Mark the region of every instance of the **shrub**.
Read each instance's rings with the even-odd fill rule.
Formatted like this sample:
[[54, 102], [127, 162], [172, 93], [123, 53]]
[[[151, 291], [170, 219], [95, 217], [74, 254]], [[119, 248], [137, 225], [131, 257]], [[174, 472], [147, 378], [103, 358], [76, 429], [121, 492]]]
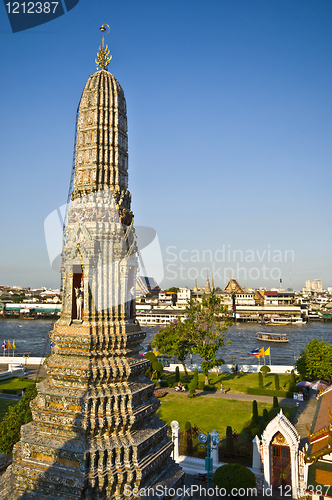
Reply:
[[278, 399], [277, 396], [274, 396], [273, 399], [273, 408], [274, 408], [278, 409], [279, 407]]
[[208, 384], [209, 385], [204, 385], [204, 390], [207, 391], [215, 391], [215, 389], [216, 389], [214, 385]]
[[196, 384], [196, 389], [198, 386], [198, 370], [197, 367], [194, 371], [194, 375], [193, 379], [195, 380]]
[[276, 374], [274, 376], [274, 382], [275, 390], [278, 391], [280, 390], [279, 376], [280, 375]]
[[156, 371], [158, 379], [160, 378], [163, 370], [163, 366], [161, 362], [160, 362], [157, 361], [152, 363], [152, 368], [155, 374]]
[[259, 428], [255, 427], [253, 429], [252, 427], [251, 434], [254, 439], [255, 436], [260, 434], [259, 432]]
[[232, 463], [234, 464], [226, 464], [218, 468], [213, 475], [213, 481], [215, 485], [219, 488], [225, 488], [228, 494], [231, 494], [233, 487], [238, 489], [243, 488], [254, 488], [256, 485], [256, 479], [254, 473], [244, 466], [243, 465]]
[[249, 452], [247, 447], [243, 445], [239, 449], [239, 455], [244, 456], [249, 456]]
[[263, 418], [264, 422], [268, 422], [269, 417], [268, 415], [268, 411], [265, 407], [263, 410]]
[[192, 447], [193, 449], [192, 442], [192, 429], [191, 424], [188, 420], [185, 425], [185, 434], [187, 450], [188, 455], [191, 454], [192, 454]]
[[269, 366], [265, 365], [264, 365], [260, 368], [260, 372], [264, 373], [264, 375], [265, 375], [270, 372], [271, 372], [271, 370]]
[[263, 376], [261, 372], [259, 372], [258, 375], [258, 382], [259, 388], [263, 388]]
[[228, 453], [232, 453], [234, 452], [234, 448], [233, 435], [232, 428], [231, 426], [227, 426], [226, 431], [226, 452]]
[[169, 387], [168, 381], [166, 380], [162, 380], [160, 384], [161, 387]]
[[192, 396], [196, 393], [196, 387], [197, 389], [196, 382], [195, 380], [192, 380], [188, 386], [190, 393], [191, 397]]
[[177, 383], [180, 381], [180, 371], [178, 366], [176, 366], [175, 375], [175, 379]]
[[204, 390], [204, 384], [205, 386], [204, 381], [200, 381], [202, 382], [199, 382], [198, 387], [199, 390]]
[[270, 421], [277, 416], [280, 410], [278, 409], [280, 408], [272, 408], [269, 412], [269, 421]]
[[261, 420], [259, 424], [259, 431], [258, 435], [261, 436], [267, 424], [268, 423], [264, 422], [264, 420]]
[[27, 388], [22, 398], [15, 406], [9, 407], [8, 411], [0, 424], [0, 453], [7, 454], [11, 453], [13, 446], [20, 440], [20, 429], [22, 425], [32, 421], [32, 414], [30, 408], [30, 401], [34, 399], [37, 395], [36, 384], [28, 388]]
[[288, 391], [281, 391], [283, 390], [276, 391], [272, 389], [261, 388], [253, 387], [249, 387], [246, 389], [246, 393], [252, 395], [257, 395], [270, 396], [274, 395], [278, 397], [290, 398], [292, 397], [292, 393]]
[[167, 392], [164, 390], [162, 390], [158, 389], [160, 390], [156, 390], [155, 389], [154, 394], [157, 398], [161, 398], [165, 396], [166, 396]]
[[258, 424], [259, 420], [258, 410], [257, 401], [255, 400], [253, 400], [252, 407], [253, 407], [252, 414], [252, 421], [254, 424]]
[[195, 369], [194, 376], [192, 380], [191, 381], [188, 386], [190, 393], [191, 397], [192, 396], [195, 394], [196, 390], [198, 387], [198, 371], [199, 370]]
[[296, 378], [294, 370], [291, 371], [289, 386], [289, 391], [291, 392], [295, 392], [296, 388]]

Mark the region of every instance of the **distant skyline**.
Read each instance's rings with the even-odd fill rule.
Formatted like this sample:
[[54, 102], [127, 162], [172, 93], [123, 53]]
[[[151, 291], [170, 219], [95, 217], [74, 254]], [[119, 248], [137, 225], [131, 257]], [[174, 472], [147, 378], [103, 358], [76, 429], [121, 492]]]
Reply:
[[160, 287], [192, 286], [197, 272], [199, 285], [204, 285], [207, 271], [214, 272], [215, 286], [224, 287], [230, 274], [244, 286], [278, 287], [303, 289], [306, 280], [322, 279], [324, 289], [332, 285], [331, 250], [332, 103], [332, 67], [330, 57], [332, 45], [332, 5], [329, 1], [287, 0], [169, 0], [165, 2], [125, 0], [120, 2], [102, 0], [96, 3], [81, 0], [68, 14], [40, 27], [12, 34], [4, 5], [0, 23], [0, 51], [2, 64], [0, 129], [1, 187], [1, 215], [0, 284], [7, 285], [59, 287], [60, 278], [49, 263], [44, 234], [44, 219], [66, 202], [71, 174], [76, 110], [85, 82], [96, 69], [94, 61], [101, 41], [100, 25], [107, 22], [112, 29], [106, 40], [113, 56], [109, 69], [123, 87], [127, 101], [129, 138], [129, 185], [136, 225], [156, 229], [164, 262], [164, 278]]

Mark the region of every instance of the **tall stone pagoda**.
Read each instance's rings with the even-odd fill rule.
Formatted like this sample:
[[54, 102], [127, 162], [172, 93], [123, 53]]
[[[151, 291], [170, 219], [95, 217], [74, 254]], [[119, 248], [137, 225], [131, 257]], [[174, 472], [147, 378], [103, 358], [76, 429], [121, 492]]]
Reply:
[[167, 425], [154, 415], [160, 404], [154, 393], [154, 384], [144, 376], [150, 363], [139, 354], [139, 347], [145, 336], [135, 318], [134, 294], [137, 265], [131, 198], [128, 188], [128, 149], [126, 103], [123, 90], [117, 80], [107, 69], [110, 60], [109, 51], [103, 37], [97, 60], [97, 70], [88, 80], [84, 88], [79, 107], [73, 192], [65, 235], [62, 266], [63, 296], [61, 315], [49, 336], [55, 345], [54, 352], [46, 361], [47, 378], [38, 384], [38, 395], [31, 405], [33, 421], [21, 428], [21, 440], [14, 446], [12, 467], [6, 472], [5, 499], [117, 499], [130, 498], [132, 490], [160, 484], [175, 487], [182, 486], [184, 475], [171, 458], [172, 443], [167, 436]]

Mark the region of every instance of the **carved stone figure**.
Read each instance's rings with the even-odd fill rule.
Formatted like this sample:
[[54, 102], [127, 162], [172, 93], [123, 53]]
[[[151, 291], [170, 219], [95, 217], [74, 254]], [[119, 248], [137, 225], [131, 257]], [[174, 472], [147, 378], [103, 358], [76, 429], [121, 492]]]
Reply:
[[75, 288], [76, 301], [77, 319], [80, 320], [82, 319], [82, 311], [84, 295], [82, 286], [81, 288], [76, 287], [78, 288]]

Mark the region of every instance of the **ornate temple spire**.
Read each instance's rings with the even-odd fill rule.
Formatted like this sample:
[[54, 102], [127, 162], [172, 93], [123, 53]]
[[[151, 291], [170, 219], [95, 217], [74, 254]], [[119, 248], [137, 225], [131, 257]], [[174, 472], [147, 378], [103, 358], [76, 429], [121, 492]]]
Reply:
[[212, 280], [211, 287], [212, 293], [215, 289], [214, 282], [214, 278], [213, 273], [212, 271]]
[[211, 289], [209, 279], [208, 272], [207, 270], [207, 275], [205, 287], [205, 293], [211, 293]]
[[135, 490], [162, 485], [166, 488], [182, 486], [185, 476], [170, 456], [174, 447], [167, 435], [167, 425], [154, 415], [161, 404], [154, 394], [155, 384], [144, 376], [151, 363], [140, 355], [140, 344], [146, 337], [135, 318], [135, 290], [138, 262], [134, 230], [130, 208], [130, 194], [127, 189], [127, 129], [126, 106], [123, 90], [115, 78], [105, 70], [109, 61], [109, 51], [103, 40], [98, 63], [102, 69], [91, 75], [86, 84], [80, 101], [75, 162], [74, 187], [65, 235], [62, 257], [63, 292], [60, 318], [56, 321], [49, 335], [55, 347], [45, 363], [47, 377], [37, 386], [38, 396], [30, 403], [33, 421], [21, 427], [21, 439], [13, 448], [13, 464], [0, 479], [0, 492], [6, 491], [6, 498], [13, 500], [34, 499], [109, 500], [126, 500], [129, 491], [132, 499]]
[[[128, 189], [128, 146], [126, 102], [122, 87], [112, 74], [105, 70], [110, 62], [108, 46], [105, 47], [103, 35], [102, 44], [99, 50], [97, 64], [101, 69], [92, 74], [85, 85], [80, 102], [79, 109], [77, 130], [74, 181], [74, 188], [72, 194], [72, 200], [100, 191], [111, 189], [121, 220], [125, 220], [127, 225], [132, 222], [132, 214], [130, 210], [131, 200], [131, 195]], [[100, 30], [105, 31], [109, 25], [103, 25]]]
[[197, 275], [195, 271], [195, 282], [194, 286], [193, 291], [196, 292], [198, 291], [197, 284]]

